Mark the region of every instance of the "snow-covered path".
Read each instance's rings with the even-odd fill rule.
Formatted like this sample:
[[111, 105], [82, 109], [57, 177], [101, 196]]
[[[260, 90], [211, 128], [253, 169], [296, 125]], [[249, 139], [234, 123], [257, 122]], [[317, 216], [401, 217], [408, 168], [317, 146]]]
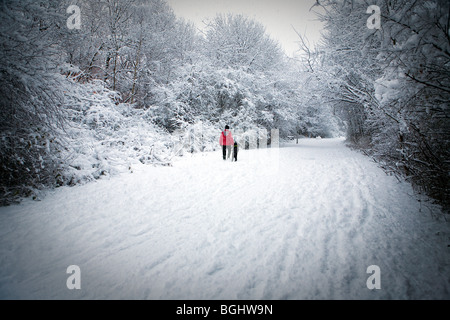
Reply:
[[[238, 163], [222, 162], [220, 152], [194, 155], [177, 160], [171, 168], [135, 167], [132, 174], [127, 173], [83, 186], [58, 189], [40, 202], [26, 201], [20, 205], [0, 209], [0, 298], [7, 299], [325, 299], [450, 299], [450, 273], [449, 224], [431, 219], [430, 206], [421, 205], [414, 197], [410, 186], [387, 175], [366, 157], [345, 147], [342, 139], [306, 140], [279, 149], [279, 170], [274, 170], [274, 161], [268, 161], [271, 150], [241, 151]], [[66, 268], [77, 264], [81, 270], [81, 290], [68, 290]], [[365, 284], [369, 276], [366, 272], [370, 265], [380, 266], [381, 289], [369, 290]]]

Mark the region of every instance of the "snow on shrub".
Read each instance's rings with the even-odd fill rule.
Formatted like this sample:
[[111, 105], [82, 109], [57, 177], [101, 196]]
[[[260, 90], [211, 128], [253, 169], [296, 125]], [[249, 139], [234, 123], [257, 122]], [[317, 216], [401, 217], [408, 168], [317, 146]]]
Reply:
[[166, 165], [170, 164], [169, 158], [171, 153], [172, 139], [169, 134], [153, 124], [146, 111], [142, 109], [135, 109], [132, 105], [116, 102], [120, 99], [116, 93], [107, 89], [102, 81], [97, 80], [84, 84], [77, 84], [70, 90], [66, 92], [66, 106], [69, 116], [69, 123], [66, 129], [67, 134], [66, 165], [64, 172], [64, 179], [68, 185], [72, 185], [96, 179], [105, 176], [131, 170], [132, 165], [139, 162], [145, 164]]

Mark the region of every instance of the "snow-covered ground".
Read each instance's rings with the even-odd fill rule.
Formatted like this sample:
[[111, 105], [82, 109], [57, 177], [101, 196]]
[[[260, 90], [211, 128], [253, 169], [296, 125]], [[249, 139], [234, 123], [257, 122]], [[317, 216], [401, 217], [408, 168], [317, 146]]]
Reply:
[[[450, 299], [450, 229], [448, 223], [433, 219], [439, 210], [428, 203], [417, 201], [410, 186], [386, 174], [366, 157], [345, 147], [342, 139], [305, 140], [280, 148], [278, 168], [270, 149], [241, 151], [237, 163], [222, 161], [220, 152], [190, 155], [176, 160], [172, 167], [135, 166], [132, 172], [81, 186], [57, 189], [39, 202], [29, 200], [15, 206], [0, 208], [0, 298], [5, 299], [362, 299]], [[75, 264], [81, 269], [81, 290], [68, 290], [66, 268]], [[381, 289], [369, 290], [365, 282], [371, 275], [366, 272], [370, 265], [379, 265]]]

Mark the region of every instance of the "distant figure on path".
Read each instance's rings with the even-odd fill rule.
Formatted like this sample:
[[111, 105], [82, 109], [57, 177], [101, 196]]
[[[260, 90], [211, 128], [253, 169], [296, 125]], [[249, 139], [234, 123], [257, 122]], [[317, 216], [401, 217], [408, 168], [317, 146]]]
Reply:
[[[223, 153], [223, 160], [229, 159], [231, 155], [232, 147], [234, 144], [234, 140], [232, 136], [231, 131], [229, 131], [229, 127], [230, 126], [226, 125], [225, 130], [221, 133], [219, 142], [222, 147]], [[227, 153], [228, 150], [228, 155]]]

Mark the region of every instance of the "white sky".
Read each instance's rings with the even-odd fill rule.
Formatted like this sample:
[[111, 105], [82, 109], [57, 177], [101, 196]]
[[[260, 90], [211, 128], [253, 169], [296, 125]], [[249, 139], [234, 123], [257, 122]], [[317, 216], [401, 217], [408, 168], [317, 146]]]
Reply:
[[232, 13], [237, 14], [242, 13], [256, 20], [264, 25], [268, 34], [274, 39], [277, 40], [289, 56], [292, 56], [294, 51], [298, 50], [297, 41], [298, 37], [293, 28], [294, 27], [300, 34], [305, 34], [312, 44], [317, 43], [320, 38], [320, 32], [322, 28], [322, 24], [318, 21], [314, 13], [309, 10], [317, 0], [167, 0], [177, 16], [182, 17], [195, 23], [198, 28], [204, 27], [203, 20], [214, 17], [219, 13]]

